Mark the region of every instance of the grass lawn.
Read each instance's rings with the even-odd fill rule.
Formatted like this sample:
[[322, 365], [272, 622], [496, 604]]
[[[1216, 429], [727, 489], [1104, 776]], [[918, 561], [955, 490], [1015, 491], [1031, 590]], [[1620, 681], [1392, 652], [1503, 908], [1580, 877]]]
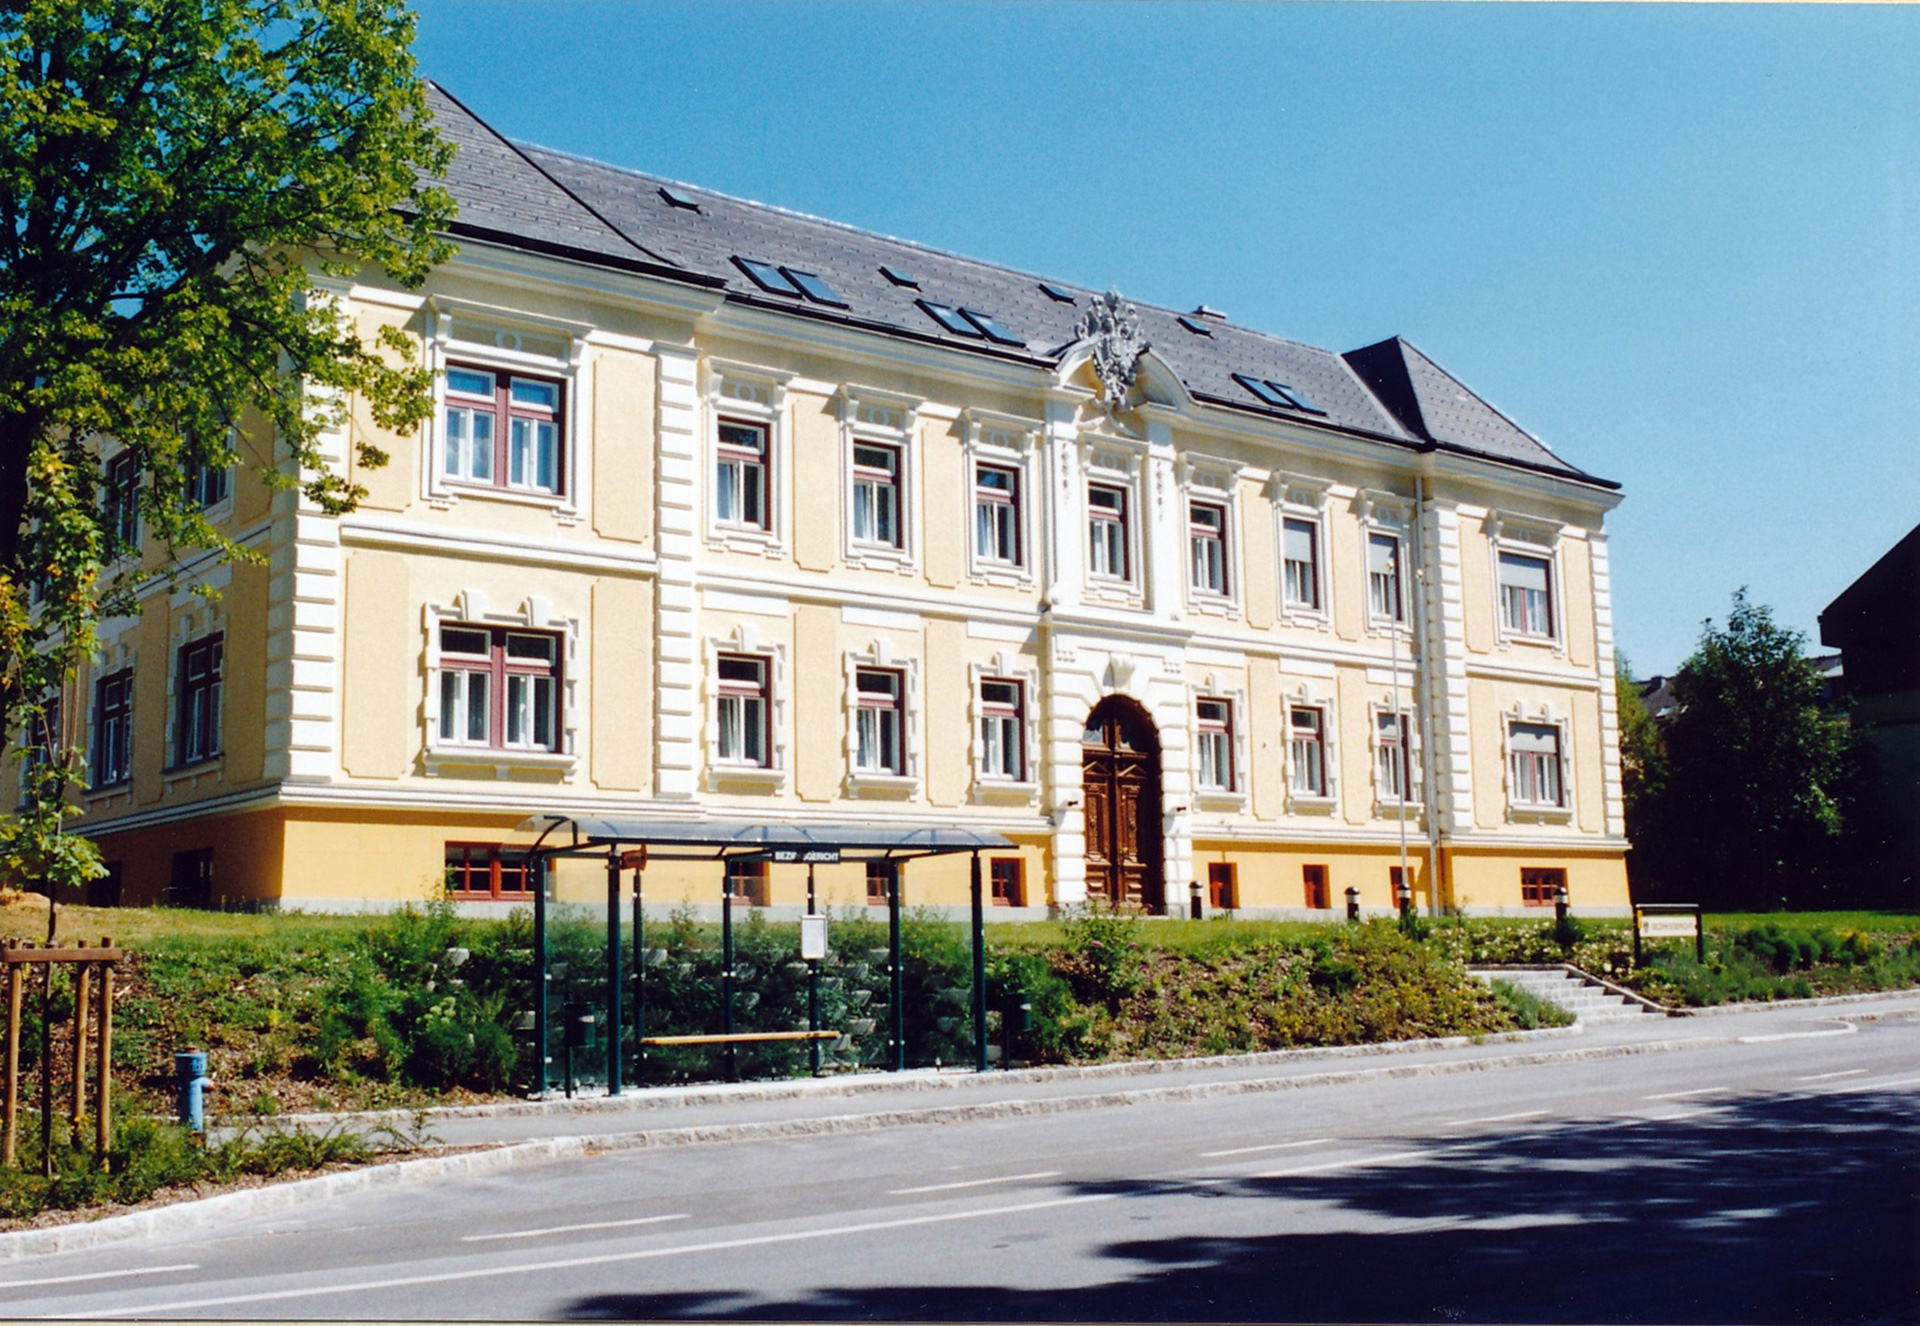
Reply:
[[1826, 911], [1810, 912], [1708, 913], [1705, 919], [1710, 929], [1736, 929], [1770, 924], [1802, 932], [1823, 929], [1838, 932], [1849, 930], [1908, 933], [1920, 931], [1920, 913], [1889, 911]]

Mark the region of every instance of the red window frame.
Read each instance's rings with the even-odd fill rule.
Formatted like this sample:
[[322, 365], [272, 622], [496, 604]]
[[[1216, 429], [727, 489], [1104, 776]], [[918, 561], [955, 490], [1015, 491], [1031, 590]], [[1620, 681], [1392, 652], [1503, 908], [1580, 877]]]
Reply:
[[445, 848], [447, 894], [457, 898], [502, 900], [530, 899], [534, 893], [529, 875], [544, 875], [544, 869], [530, 864], [525, 848], [516, 848], [497, 843], [447, 842]]
[[[1235, 787], [1233, 701], [1218, 697], [1201, 697], [1196, 700], [1196, 727], [1199, 745], [1203, 748], [1212, 747], [1218, 750], [1217, 782], [1199, 782], [1201, 789], [1216, 791], [1232, 791]], [[1196, 778], [1201, 777], [1205, 762], [1196, 759]]]
[[[897, 669], [861, 668], [856, 670], [856, 725], [861, 724], [869, 713], [876, 715], [877, 762], [861, 763], [857, 767], [860, 772], [902, 774], [905, 769], [905, 711], [904, 704], [905, 674]], [[887, 685], [885, 690], [871, 689], [865, 683], [884, 680]], [[860, 751], [858, 733], [856, 729], [855, 757], [857, 761]], [[892, 748], [890, 753], [887, 748], [890, 739]]]
[[1310, 909], [1323, 910], [1331, 907], [1327, 866], [1323, 864], [1303, 864], [1302, 869], [1303, 890], [1305, 906]]
[[[980, 463], [975, 466], [976, 554], [981, 561], [997, 565], [1019, 567], [1025, 565], [1021, 536], [1019, 470], [1010, 466]], [[1004, 487], [990, 485], [982, 481], [987, 475], [1001, 476], [1005, 481]], [[989, 530], [993, 532], [992, 544], [1005, 543], [1005, 548], [987, 546]]]
[[[770, 693], [768, 660], [764, 655], [741, 654], [720, 654], [716, 660], [716, 680], [717, 702], [723, 712], [728, 703], [738, 703], [741, 709], [740, 732], [744, 747], [741, 752], [729, 754], [722, 748], [726, 729], [717, 712], [716, 756], [722, 763], [735, 766], [768, 767], [771, 759], [769, 723]], [[752, 679], [738, 674], [747, 670], [753, 671]], [[736, 675], [728, 676], [730, 668]]]
[[[443, 447], [441, 477], [456, 483], [556, 496], [566, 493], [565, 383], [558, 379], [464, 363], [449, 364], [444, 410], [465, 409], [486, 413], [492, 420], [492, 457], [489, 477], [479, 478], [449, 466]], [[554, 438], [553, 481], [550, 487], [534, 481], [514, 482], [511, 477], [512, 424], [515, 420], [552, 426]], [[513, 397], [515, 382], [553, 388], [554, 406], [548, 407]], [[486, 394], [455, 389], [451, 374], [457, 372], [484, 374], [492, 379], [493, 390]]]
[[[553, 632], [445, 621], [440, 624], [440, 694], [435, 697], [441, 718], [438, 740], [443, 746], [504, 750], [560, 751], [563, 725], [564, 650], [562, 637]], [[513, 678], [550, 681], [547, 741], [509, 741], [508, 681]], [[447, 731], [449, 674], [487, 677], [487, 739], [481, 742], [467, 735], [450, 736]], [[447, 647], [450, 632], [468, 632], [488, 636], [488, 650], [483, 654]], [[511, 654], [511, 640], [517, 636], [547, 641], [550, 656], [544, 660]], [[454, 708], [456, 719], [469, 714], [468, 682], [462, 682]], [[533, 711], [533, 729], [538, 732], [539, 714]]]
[[[1017, 680], [995, 677], [980, 679], [980, 701], [983, 774], [990, 778], [1020, 781], [1026, 776], [1024, 686]], [[989, 760], [993, 746], [987, 733], [994, 726], [1000, 727], [1003, 735], [1000, 745], [1002, 762], [997, 768]], [[1012, 700], [990, 698], [990, 691], [1011, 690]]]
[[[1319, 526], [1317, 521], [1301, 517], [1284, 517], [1282, 524], [1282, 584], [1283, 600], [1286, 605], [1316, 611], [1321, 608], [1319, 581]], [[1287, 555], [1289, 536], [1297, 533], [1305, 537], [1307, 556], [1303, 559]], [[1297, 574], [1293, 571], [1296, 566], [1304, 569]], [[1301, 593], [1295, 594], [1296, 580]]]
[[865, 865], [865, 900], [870, 905], [885, 905], [889, 902], [890, 889], [897, 886], [897, 865], [887, 861], [867, 861]]
[[[1088, 491], [1089, 575], [1129, 582], [1132, 578], [1130, 534], [1130, 515], [1129, 490], [1124, 486], [1115, 484], [1089, 483]], [[1105, 545], [1117, 547], [1119, 568], [1094, 569], [1092, 548]], [[1114, 499], [1110, 505], [1096, 503], [1095, 494]]]
[[[895, 549], [904, 548], [905, 505], [902, 477], [905, 462], [902, 448], [891, 444], [857, 438], [853, 444], [852, 485], [856, 520], [853, 536], [856, 543]], [[868, 514], [870, 526], [865, 532], [859, 530], [857, 520], [864, 488], [872, 489]], [[862, 453], [883, 454], [887, 459], [883, 465], [862, 461]], [[882, 523], [889, 524], [891, 528], [881, 529]]]
[[[1327, 797], [1330, 784], [1328, 777], [1326, 731], [1326, 709], [1316, 705], [1294, 705], [1288, 707], [1289, 763], [1289, 790], [1297, 796]], [[1301, 775], [1305, 764], [1300, 758], [1301, 747], [1309, 747], [1315, 752], [1312, 771], [1315, 775], [1309, 786], [1301, 786]], [[1303, 716], [1311, 716], [1311, 723], [1303, 726], [1298, 719]]]
[[1209, 900], [1209, 906], [1216, 910], [1232, 910], [1238, 907], [1237, 886], [1237, 867], [1232, 863], [1213, 862], [1207, 865]]
[[137, 496], [141, 471], [137, 457], [132, 451], [123, 451], [106, 463], [102, 497], [106, 518], [105, 523], [115, 546], [112, 551], [113, 556], [133, 555], [139, 551], [140, 528]]
[[[741, 472], [736, 489], [736, 500], [743, 509], [733, 514], [716, 511], [715, 517], [721, 524], [765, 531], [771, 529], [771, 429], [764, 423], [722, 417], [719, 421], [716, 450], [716, 495], [721, 489], [717, 471], [728, 466], [738, 466]], [[744, 509], [748, 504], [747, 494], [757, 489], [758, 515]]]
[[989, 861], [990, 889], [990, 900], [993, 905], [1018, 907], [1025, 905], [1024, 860], [1018, 857], [991, 857]]
[[217, 759], [221, 753], [221, 710], [224, 658], [223, 635], [216, 634], [186, 643], [178, 651], [176, 730], [175, 735], [175, 768]]
[[121, 785], [130, 780], [133, 689], [133, 673], [130, 667], [96, 679], [94, 689], [93, 747], [90, 775], [92, 788], [99, 789]]
[[1566, 886], [1567, 873], [1564, 868], [1521, 867], [1521, 893], [1523, 906], [1549, 907], [1554, 905], [1556, 891]]
[[1190, 586], [1200, 592], [1224, 597], [1231, 593], [1226, 541], [1227, 510], [1224, 504], [1191, 500], [1189, 507]]
[[731, 859], [726, 862], [725, 877], [726, 896], [733, 902], [753, 907], [768, 906], [769, 888], [769, 863], [765, 860]]

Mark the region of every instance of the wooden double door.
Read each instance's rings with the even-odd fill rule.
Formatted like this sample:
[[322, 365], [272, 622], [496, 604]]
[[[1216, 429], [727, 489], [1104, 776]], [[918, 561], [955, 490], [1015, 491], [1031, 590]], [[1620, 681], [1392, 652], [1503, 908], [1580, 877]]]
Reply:
[[1142, 707], [1126, 697], [1111, 696], [1094, 707], [1083, 731], [1083, 800], [1086, 840], [1085, 856], [1088, 900], [1161, 912], [1165, 906], [1161, 804], [1160, 751], [1156, 730]]

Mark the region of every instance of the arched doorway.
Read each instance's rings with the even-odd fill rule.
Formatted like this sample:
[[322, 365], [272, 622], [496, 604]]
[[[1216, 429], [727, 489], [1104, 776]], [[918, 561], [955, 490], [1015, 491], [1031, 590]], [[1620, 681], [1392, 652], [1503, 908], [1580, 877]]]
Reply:
[[1085, 858], [1088, 901], [1102, 899], [1116, 906], [1131, 905], [1159, 913], [1164, 905], [1160, 748], [1155, 727], [1143, 707], [1126, 696], [1108, 696], [1091, 711], [1083, 733], [1083, 801], [1086, 839]]

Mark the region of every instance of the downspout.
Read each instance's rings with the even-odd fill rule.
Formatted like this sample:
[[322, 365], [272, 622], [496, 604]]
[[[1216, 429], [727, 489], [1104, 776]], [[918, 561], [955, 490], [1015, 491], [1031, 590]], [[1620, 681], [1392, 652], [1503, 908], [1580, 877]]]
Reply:
[[1417, 565], [1414, 572], [1421, 591], [1414, 596], [1416, 636], [1419, 642], [1419, 654], [1412, 664], [1417, 671], [1415, 686], [1421, 747], [1427, 836], [1430, 917], [1440, 915], [1442, 887], [1438, 868], [1439, 860], [1440, 817], [1436, 803], [1437, 785], [1435, 779], [1431, 718], [1434, 696], [1430, 669], [1427, 664], [1434, 646], [1428, 632], [1425, 518], [1427, 507], [1427, 479], [1416, 474], [1414, 524]]

